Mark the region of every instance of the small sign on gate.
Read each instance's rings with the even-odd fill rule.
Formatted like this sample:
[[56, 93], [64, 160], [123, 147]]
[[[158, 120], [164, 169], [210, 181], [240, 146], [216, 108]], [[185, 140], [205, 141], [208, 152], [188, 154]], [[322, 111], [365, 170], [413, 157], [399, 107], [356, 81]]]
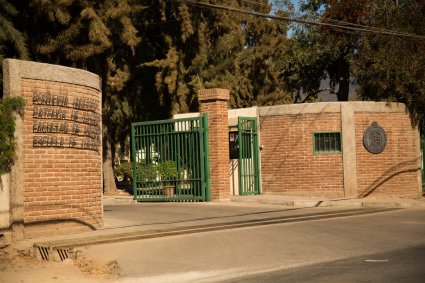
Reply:
[[229, 132], [229, 158], [232, 159], [238, 159], [239, 157], [239, 149], [238, 132], [236, 131], [232, 132]]

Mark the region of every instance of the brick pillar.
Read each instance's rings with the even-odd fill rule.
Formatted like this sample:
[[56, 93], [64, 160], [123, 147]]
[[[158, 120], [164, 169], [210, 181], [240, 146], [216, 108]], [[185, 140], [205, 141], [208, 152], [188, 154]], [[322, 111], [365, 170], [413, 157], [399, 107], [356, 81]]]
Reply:
[[211, 184], [211, 200], [216, 201], [230, 198], [230, 186], [229, 173], [230, 175], [229, 162], [228, 123], [228, 112], [229, 90], [215, 88], [211, 89], [200, 89], [198, 98], [200, 105], [200, 113], [208, 113], [209, 143], [210, 170]]

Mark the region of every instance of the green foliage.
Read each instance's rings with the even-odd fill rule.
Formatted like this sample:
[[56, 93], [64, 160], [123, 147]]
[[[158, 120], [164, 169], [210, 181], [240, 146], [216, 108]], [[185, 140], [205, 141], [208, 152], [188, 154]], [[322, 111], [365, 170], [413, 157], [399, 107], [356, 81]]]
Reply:
[[289, 43], [286, 51], [279, 59], [279, 66], [281, 73], [280, 77], [286, 90], [294, 94], [294, 102], [297, 103], [316, 99], [318, 94], [325, 89], [321, 89], [321, 81], [327, 77], [323, 67], [326, 65], [326, 57], [318, 42], [320, 41], [319, 34], [314, 31], [310, 31], [310, 28], [306, 28], [301, 31], [296, 31]]
[[[204, 10], [171, 1], [157, 1], [150, 1], [149, 8], [140, 14], [145, 23], [139, 27], [146, 32], [140, 48], [147, 52], [141, 53], [140, 79], [135, 82], [150, 99], [146, 102], [163, 111], [150, 114], [157, 118], [167, 118], [173, 114], [198, 110], [197, 95], [199, 89], [217, 87], [230, 89], [230, 107], [240, 107], [270, 104], [278, 102], [288, 102], [291, 95], [283, 89], [279, 76], [279, 70], [275, 63], [279, 54], [285, 50], [287, 25], [281, 22], [216, 10]], [[240, 1], [222, 0], [219, 4], [266, 13], [271, 12], [271, 6], [267, 0], [251, 1]], [[148, 107], [147, 111], [135, 111], [142, 114], [150, 112]]]
[[138, 164], [139, 176], [141, 180], [146, 181], [156, 181], [158, 176], [158, 172], [157, 165], [155, 164]]
[[172, 160], [168, 160], [158, 164], [158, 172], [160, 176], [162, 181], [165, 182], [169, 181], [174, 180], [177, 178], [178, 174], [176, 162]]
[[[157, 181], [158, 176], [160, 176], [164, 179], [169, 179], [173, 176], [173, 169], [168, 161], [162, 165], [150, 164], [146, 164], [140, 163], [136, 165], [138, 172], [138, 176], [140, 180], [147, 181]], [[117, 179], [121, 179], [126, 182], [133, 182], [133, 164], [130, 162], [122, 163], [115, 168], [114, 172]]]
[[[405, 103], [409, 109], [414, 122], [423, 124], [425, 116], [425, 49], [423, 40], [401, 38], [392, 36], [376, 35], [364, 37], [358, 49], [358, 53], [353, 58], [353, 65], [354, 73], [360, 85], [359, 93], [364, 100], [376, 100], [397, 101]], [[390, 1], [379, 0], [368, 3], [367, 16], [374, 26], [422, 35], [425, 35], [425, 24], [423, 17], [425, 10], [425, 3], [421, 1]]]
[[[287, 27], [286, 23], [222, 11], [205, 10], [172, 1], [152, 0], [148, 1], [118, 0], [85, 1], [77, 0], [47, 1], [43, 0], [13, 1], [0, 0], [7, 19], [17, 31], [26, 31], [22, 38], [17, 34], [12, 38], [28, 45], [32, 60], [84, 69], [100, 75], [102, 79], [104, 139], [103, 143], [105, 149], [125, 140], [131, 121], [167, 118], [174, 114], [198, 110], [197, 94], [200, 88], [209, 87], [229, 88], [231, 92], [231, 107], [239, 107], [289, 102], [291, 95], [283, 88], [279, 75], [279, 69], [275, 62], [279, 54], [285, 50]], [[271, 13], [271, 6], [267, 0], [249, 1], [222, 0], [222, 4], [264, 13]], [[0, 33], [8, 29], [0, 29]]]
[[[389, 36], [341, 32], [335, 28], [292, 25], [294, 33], [287, 39], [288, 23], [220, 10], [201, 9], [173, 1], [153, 0], [103, 0], [99, 1], [67, 0], [48, 1], [44, 0], [0, 0], [0, 58], [13, 57], [86, 69], [101, 76], [102, 88], [104, 148], [113, 147], [119, 142], [123, 143], [128, 135], [130, 122], [168, 118], [174, 114], [198, 110], [197, 94], [200, 88], [220, 87], [231, 89], [230, 104], [232, 108], [256, 105], [272, 105], [292, 102], [294, 92], [297, 102], [301, 102], [300, 89], [312, 100], [319, 93], [322, 79], [329, 79], [328, 89], [335, 93], [339, 100], [348, 100], [349, 78], [355, 77], [360, 85], [360, 94], [363, 99], [398, 101], [406, 103], [415, 118], [420, 119], [425, 112], [424, 75], [424, 41], [401, 39]], [[423, 1], [400, 0], [396, 1], [336, 0], [304, 0], [299, 2], [303, 17], [310, 20], [339, 21], [367, 25], [419, 34], [424, 34], [425, 27], [422, 15], [425, 14]], [[295, 16], [291, 0], [266, 0], [244, 1], [221, 0], [215, 3], [253, 12]]]
[[[315, 91], [320, 91], [318, 82], [326, 76], [330, 79], [329, 88], [337, 94], [339, 100], [346, 100], [348, 94], [350, 77], [355, 79], [360, 87], [357, 92], [363, 100], [404, 102], [408, 107], [414, 123], [423, 123], [425, 116], [425, 52], [424, 43], [422, 39], [400, 37], [381, 34], [360, 33], [343, 31], [326, 27], [303, 27], [299, 28], [292, 38], [287, 52], [281, 58], [282, 79], [288, 88], [294, 90], [301, 87], [308, 93], [315, 94]], [[372, 1], [360, 0], [356, 1], [346, 0], [304, 0], [302, 5], [304, 16], [311, 19], [322, 15], [322, 21], [337, 23], [341, 21], [353, 24], [368, 25], [377, 28], [409, 33], [425, 36], [425, 22], [422, 17], [425, 12], [425, 2], [405, 0], [391, 1], [382, 0]]]
[[18, 13], [17, 9], [10, 3], [6, 0], [0, 0], [0, 63], [6, 57], [14, 57], [24, 59], [28, 59], [29, 55], [25, 35], [16, 28], [17, 19]]
[[109, 150], [117, 143], [124, 140], [129, 131], [129, 126], [132, 119], [132, 108], [129, 104], [129, 96], [124, 91], [131, 77], [135, 62], [136, 49], [141, 40], [134, 24], [134, 16], [139, 9], [135, 2], [128, 0], [109, 0], [95, 1], [73, 0], [55, 1], [31, 0], [29, 1], [16, 1], [16, 5], [21, 14], [20, 24], [27, 32], [33, 57], [39, 61], [85, 69], [101, 76], [102, 88], [102, 103], [104, 130], [104, 151]]
[[126, 163], [122, 163], [115, 168], [114, 171], [115, 176], [119, 179], [123, 179], [121, 180], [127, 182], [132, 182], [133, 178], [133, 172], [132, 163], [130, 162], [124, 162]]
[[13, 162], [14, 156], [15, 158], [16, 143], [14, 135], [15, 133], [15, 113], [19, 113], [23, 110], [25, 103], [22, 97], [4, 97], [0, 99], [0, 175], [4, 173], [9, 171]]
[[0, 97], [4, 96], [3, 95], [3, 80], [2, 63], [5, 58], [16, 58], [25, 60], [29, 59], [29, 51], [27, 45], [27, 41], [24, 33], [17, 29], [17, 25], [20, 20], [18, 10], [10, 3], [8, 3], [13, 1], [0, 0]]
[[[136, 165], [138, 171], [138, 175], [140, 180], [147, 181], [157, 181], [159, 176], [162, 182], [166, 182], [176, 180], [178, 176], [178, 172], [176, 162], [172, 160], [168, 160], [157, 164], [145, 164], [141, 163]], [[122, 163], [114, 169], [115, 176], [125, 181], [133, 182], [133, 168], [131, 162], [125, 162], [127, 163]]]
[[[351, 56], [356, 52], [360, 37], [358, 35], [344, 32], [326, 27], [310, 26], [296, 26], [296, 31], [291, 39], [291, 44], [288, 52], [281, 57], [282, 75], [286, 87], [296, 93], [295, 102], [299, 102], [302, 100], [298, 93], [301, 87], [307, 98], [316, 98], [318, 93], [324, 90], [328, 90], [336, 95], [338, 101], [347, 101], [350, 90], [351, 62]], [[340, 21], [350, 22], [356, 24], [362, 24], [362, 20], [364, 15], [364, 0], [353, 1], [349, 0], [308, 0], [302, 1], [301, 6], [304, 19], [319, 21], [320, 16], [324, 22], [334, 23]], [[320, 89], [322, 79], [328, 79], [329, 83], [324, 89]]]

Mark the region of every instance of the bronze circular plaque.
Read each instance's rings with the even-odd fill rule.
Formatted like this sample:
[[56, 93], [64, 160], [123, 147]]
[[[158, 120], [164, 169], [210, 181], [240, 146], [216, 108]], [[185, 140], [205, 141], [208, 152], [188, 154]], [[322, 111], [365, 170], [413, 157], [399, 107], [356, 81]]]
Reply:
[[379, 126], [377, 122], [373, 122], [366, 130], [363, 137], [363, 142], [365, 147], [370, 153], [377, 154], [382, 153], [385, 148], [387, 142], [387, 138], [385, 130], [380, 126]]

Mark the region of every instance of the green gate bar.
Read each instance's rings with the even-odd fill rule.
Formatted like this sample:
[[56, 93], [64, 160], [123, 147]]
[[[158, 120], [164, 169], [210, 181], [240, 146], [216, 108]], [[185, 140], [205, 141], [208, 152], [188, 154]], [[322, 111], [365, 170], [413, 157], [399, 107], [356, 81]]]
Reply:
[[209, 201], [209, 179], [208, 139], [207, 114], [200, 117], [181, 119], [165, 120], [149, 122], [133, 123], [131, 128], [133, 175], [133, 191], [134, 199], [138, 201]]
[[424, 127], [421, 127], [420, 136], [420, 140], [421, 158], [421, 170], [422, 188], [422, 193], [425, 193], [425, 158], [424, 154], [425, 148], [425, 132]]
[[260, 194], [259, 177], [258, 136], [257, 132], [256, 119], [255, 117], [239, 117], [238, 122], [239, 155], [239, 175], [240, 195], [256, 195]]

